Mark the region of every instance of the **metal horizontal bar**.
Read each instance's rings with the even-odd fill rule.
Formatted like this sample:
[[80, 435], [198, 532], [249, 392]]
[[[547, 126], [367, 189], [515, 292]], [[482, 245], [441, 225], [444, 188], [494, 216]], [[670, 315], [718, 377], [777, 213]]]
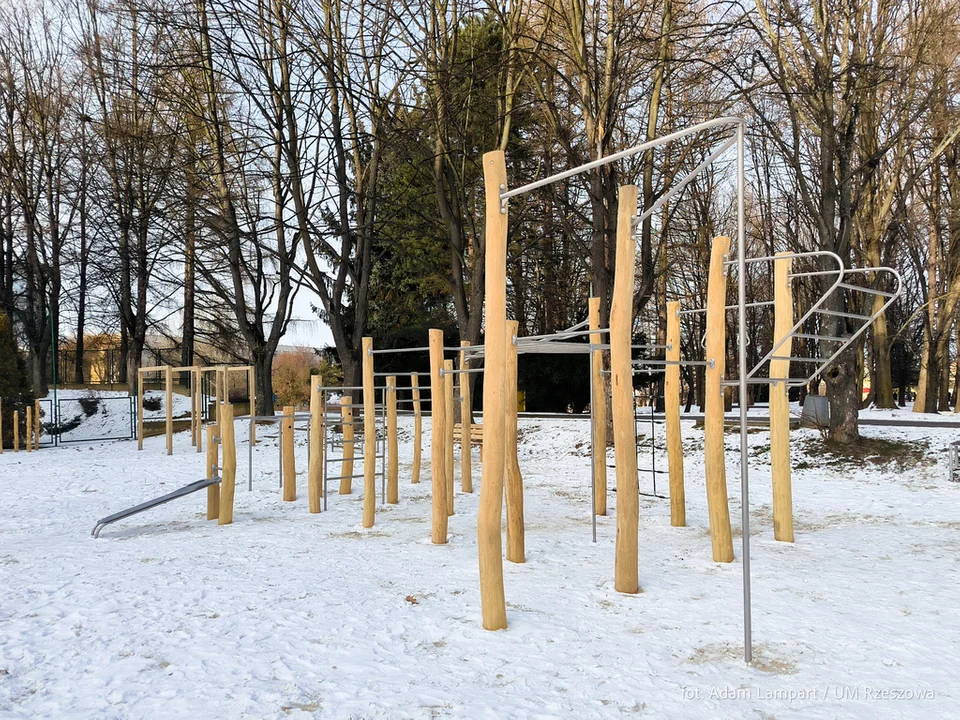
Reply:
[[707, 308], [693, 308], [691, 309], [682, 309], [678, 311], [678, 314], [683, 315], [690, 314], [705, 313]]
[[526, 193], [553, 183], [626, 158], [632, 157], [640, 153], [696, 133], [716, 127], [733, 126], [745, 123], [742, 119], [730, 117], [721, 117], [651, 140], [625, 150], [527, 184], [512, 190], [500, 192], [501, 201]]
[[813, 311], [816, 313], [834, 316], [864, 320], [872, 320], [873, 316], [869, 315], [864, 315], [839, 311], [818, 308]]
[[825, 362], [825, 360], [821, 358], [808, 358], [793, 356], [771, 356], [769, 360], [775, 360], [795, 362], [818, 364]]
[[842, 282], [837, 286], [849, 290], [863, 292], [869, 294], [887, 297], [897, 297], [899, 293], [894, 293], [887, 291], [845, 283]]
[[355, 474], [348, 476], [329, 476], [325, 478], [328, 481], [347, 479], [363, 478], [365, 475], [362, 473], [359, 474]]
[[838, 342], [842, 343], [846, 342], [851, 338], [845, 337], [829, 336], [805, 333], [796, 333], [791, 337], [816, 340], [831, 342]]
[[[768, 384], [776, 382], [784, 382], [796, 386], [802, 386], [807, 384], [807, 380], [802, 378], [764, 378], [752, 377], [746, 379], [745, 382], [748, 385], [759, 385]], [[724, 386], [739, 386], [740, 380], [726, 380], [721, 383]]]
[[[743, 306], [746, 308], [758, 307], [767, 306], [771, 306], [775, 304], [773, 300], [768, 301], [760, 301], [747, 303]], [[736, 305], [728, 305], [724, 307], [727, 310], [738, 310], [740, 306]]]
[[834, 270], [818, 271], [812, 271], [797, 273], [792, 273], [788, 274], [788, 279], [817, 276], [832, 275], [840, 274], [840, 269], [838, 268]]
[[429, 347], [416, 347], [414, 348], [393, 348], [373, 349], [371, 352], [375, 354], [408, 353], [413, 352], [429, 352]]
[[353, 391], [358, 390], [364, 390], [363, 386], [330, 386], [328, 387], [323, 387], [322, 389], [327, 392], [340, 392], [345, 390], [349, 390]]
[[448, 374], [456, 375], [457, 374], [464, 374], [477, 373], [484, 372], [484, 368], [468, 368], [452, 370], [449, 371], [442, 368], [440, 370], [440, 376], [443, 377]]

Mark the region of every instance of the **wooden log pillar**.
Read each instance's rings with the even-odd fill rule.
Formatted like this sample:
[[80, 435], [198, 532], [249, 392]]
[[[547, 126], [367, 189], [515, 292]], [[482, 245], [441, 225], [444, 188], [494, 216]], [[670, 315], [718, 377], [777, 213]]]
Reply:
[[511, 320], [506, 322], [507, 334], [507, 348], [505, 376], [505, 449], [504, 484], [506, 503], [506, 559], [515, 563], [525, 563], [525, 537], [522, 476], [518, 459], [518, 366], [517, 347], [513, 339], [517, 336], [519, 325], [517, 321]]
[[142, 451], [144, 438], [144, 393], [143, 380], [144, 374], [142, 370], [138, 369], [137, 372], [137, 425], [138, 451]]
[[705, 357], [707, 364], [705, 374], [704, 441], [706, 484], [713, 560], [717, 562], [732, 562], [734, 558], [730, 522], [725, 470], [724, 437], [724, 399], [722, 381], [725, 371], [725, 329], [726, 279], [724, 261], [729, 251], [730, 241], [728, 237], [716, 237], [713, 243], [709, 267], [706, 312]]
[[341, 398], [341, 411], [343, 434], [343, 450], [341, 468], [341, 477], [339, 495], [349, 495], [352, 491], [352, 478], [354, 474], [355, 436], [353, 405], [353, 397], [348, 395]]
[[[221, 471], [218, 467], [218, 439], [216, 439], [216, 426], [211, 424], [206, 427], [207, 450], [206, 455], [206, 478], [210, 479], [220, 475]], [[207, 488], [207, 520], [219, 518], [220, 502], [220, 485], [212, 485]]]
[[0, 399], [0, 454], [3, 454], [3, 418], [2, 407], [3, 409], [2, 399]]
[[419, 377], [417, 373], [412, 373], [411, 378], [412, 401], [414, 416], [413, 459], [411, 479], [412, 484], [419, 484], [422, 456], [422, 416], [419, 383]]
[[444, 386], [440, 371], [443, 366], [443, 330], [431, 329], [429, 333], [429, 351], [431, 382], [431, 484], [432, 506], [432, 543], [444, 545], [447, 541], [448, 514], [447, 509], [447, 486], [446, 482], [444, 440], [445, 435], [444, 400]]
[[192, 407], [192, 417], [195, 430], [195, 438], [196, 452], [200, 453], [203, 449], [203, 429], [202, 406], [202, 378], [199, 366], [194, 366], [191, 371], [192, 398], [193, 402]]
[[233, 519], [236, 471], [237, 463], [234, 430], [234, 413], [233, 406], [227, 403], [218, 408], [220, 443], [222, 447], [222, 463], [220, 472], [221, 480], [220, 496], [219, 525], [231, 524]]
[[373, 527], [375, 520], [376, 492], [376, 414], [373, 347], [371, 338], [365, 336], [362, 340], [362, 375], [363, 397], [364, 441], [364, 472], [363, 527], [368, 528]]
[[[592, 455], [594, 477], [595, 511], [598, 516], [607, 515], [607, 470], [606, 461], [607, 439], [606, 419], [607, 409], [607, 384], [603, 372], [603, 356], [601, 350], [594, 350], [591, 354], [592, 410], [593, 418]], [[588, 305], [589, 329], [594, 330], [600, 329], [600, 298], [589, 298]], [[603, 344], [603, 336], [599, 333], [591, 333], [589, 337], [590, 344], [595, 346]]]
[[387, 443], [387, 504], [397, 504], [399, 500], [398, 491], [398, 473], [399, 469], [398, 454], [398, 445], [397, 390], [397, 381], [395, 376], [387, 376], [386, 383], [385, 399], [386, 403]]
[[452, 360], [444, 360], [443, 365], [444, 372], [443, 385], [444, 420], [444, 474], [446, 485], [446, 503], [448, 515], [455, 515], [454, 502], [454, 427], [455, 423], [454, 394], [454, 383], [453, 364]]
[[676, 301], [666, 302], [666, 361], [664, 387], [664, 406], [670, 492], [671, 526], [682, 527], [686, 525], [685, 510], [684, 465], [680, 417], [680, 401], [681, 383], [679, 362], [680, 358], [680, 303]]
[[283, 406], [283, 419], [281, 423], [281, 446], [283, 470], [283, 501], [295, 501], [297, 496], [296, 485], [296, 474], [294, 440], [294, 421], [295, 405]]
[[28, 404], [25, 409], [26, 417], [25, 429], [26, 433], [26, 452], [29, 453], [33, 451], [32, 440], [32, 431], [33, 425], [32, 414], [32, 407]]
[[[770, 441], [774, 534], [776, 541], [794, 542], [792, 499], [792, 485], [790, 459], [790, 414], [787, 382], [775, 381], [770, 384]], [[787, 338], [775, 353], [775, 357], [790, 358], [792, 351], [790, 333], [794, 325], [793, 296], [789, 276], [792, 265], [792, 252], [777, 253], [774, 263], [774, 345], [782, 339]], [[789, 378], [790, 360], [771, 359], [769, 366], [769, 378]]]
[[[249, 414], [256, 417], [256, 393], [255, 370], [254, 366], [249, 366], [247, 371], [248, 377]], [[256, 421], [252, 421], [250, 428], [250, 443], [256, 445]]]
[[[460, 412], [462, 432], [461, 437], [461, 490], [466, 493], [472, 493], [472, 445], [471, 441], [472, 429], [471, 419], [472, 415], [470, 383], [470, 373], [460, 373], [459, 378]], [[464, 350], [459, 353], [459, 369], [464, 370], [469, 369], [469, 363]], [[470, 341], [461, 341], [461, 347], [470, 347]]]
[[632, 357], [633, 299], [635, 280], [636, 239], [633, 225], [637, 209], [638, 192], [636, 186], [628, 185], [619, 187], [616, 245], [616, 267], [610, 319], [610, 345], [612, 409], [614, 435], [616, 487], [615, 589], [620, 592], [635, 593], [639, 592], [638, 571], [639, 484], [638, 478]]
[[19, 411], [14, 410], [12, 414], [13, 430], [13, 452], [19, 452]]
[[165, 425], [166, 445], [167, 455], [173, 455], [173, 395], [172, 372], [172, 366], [166, 365], [164, 372], [165, 394]]
[[323, 401], [323, 394], [320, 375], [312, 375], [310, 386], [310, 411], [311, 415], [310, 430], [310, 453], [308, 467], [308, 501], [310, 513], [320, 513], [322, 496], [322, 474], [325, 451], [323, 437], [324, 412]]
[[485, 195], [485, 347], [484, 352], [485, 370], [483, 404], [484, 431], [480, 502], [478, 512], [478, 551], [482, 620], [485, 630], [499, 630], [507, 627], [504, 589], [501, 527], [503, 519], [503, 476], [505, 457], [505, 379], [507, 350], [506, 307], [506, 256], [508, 221], [506, 202], [501, 202], [500, 193], [508, 188], [503, 151], [493, 151], [483, 155]]
[[41, 431], [40, 416], [41, 418], [40, 401], [35, 399], [34, 404], [33, 426], [34, 438], [34, 449], [38, 451], [40, 442]]

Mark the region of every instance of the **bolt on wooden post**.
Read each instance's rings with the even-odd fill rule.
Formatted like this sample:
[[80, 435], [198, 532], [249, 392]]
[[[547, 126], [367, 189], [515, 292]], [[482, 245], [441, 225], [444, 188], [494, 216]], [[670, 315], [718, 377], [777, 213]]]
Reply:
[[680, 418], [680, 319], [679, 315], [680, 303], [676, 301], [666, 302], [666, 361], [664, 387], [664, 406], [670, 492], [671, 526], [681, 527], [686, 525], [685, 512], [684, 464]]
[[502, 537], [505, 447], [505, 410], [506, 334], [506, 256], [508, 220], [506, 203], [501, 201], [500, 193], [507, 188], [505, 158], [502, 150], [484, 153], [483, 162], [485, 194], [485, 311], [486, 337], [484, 354], [485, 370], [483, 403], [484, 443], [480, 498], [477, 523], [481, 605], [483, 627], [488, 630], [504, 629], [507, 625], [503, 576]]
[[440, 371], [443, 366], [443, 332], [438, 329], [430, 329], [428, 342], [431, 380], [430, 388], [431, 408], [431, 483], [432, 505], [432, 543], [437, 544], [445, 544], [447, 540], [448, 517], [447, 506], [447, 487], [445, 471], [445, 460], [444, 439], [445, 435], [444, 400], [444, 386]]
[[375, 520], [376, 496], [376, 410], [372, 337], [363, 337], [362, 343], [363, 410], [364, 428], [364, 472], [363, 527], [368, 528], [373, 527]]
[[413, 464], [412, 462], [411, 484], [419, 484], [422, 456], [422, 416], [419, 383], [419, 378], [418, 374], [414, 372], [411, 376], [412, 402], [414, 415]]
[[283, 501], [295, 501], [297, 496], [296, 485], [296, 474], [294, 440], [294, 422], [295, 406], [283, 406], [283, 419], [281, 423], [281, 436], [283, 471]]
[[[790, 414], [787, 382], [775, 380], [770, 385], [770, 442], [774, 535], [777, 541], [794, 542], [790, 456]], [[769, 364], [769, 377], [787, 379], [790, 375], [790, 359], [792, 348], [791, 332], [794, 324], [792, 288], [788, 277], [792, 266], [792, 252], [778, 253], [774, 263], [774, 345], [785, 339], [774, 355], [776, 359], [772, 359]]]
[[639, 485], [636, 449], [635, 406], [632, 359], [633, 295], [634, 291], [636, 246], [634, 220], [637, 208], [638, 192], [636, 186], [629, 185], [619, 187], [616, 244], [616, 269], [610, 319], [611, 384], [617, 492], [616, 513], [615, 570], [615, 590], [625, 593], [639, 592], [638, 569]]
[[716, 237], [713, 242], [709, 267], [706, 312], [705, 357], [708, 364], [705, 373], [704, 438], [705, 467], [708, 511], [713, 558], [714, 562], [732, 562], [734, 558], [729, 512], [725, 470], [724, 431], [724, 400], [722, 382], [725, 371], [725, 333], [726, 277], [724, 263], [730, 247], [730, 239], [726, 237]]
[[387, 504], [397, 504], [399, 500], [398, 493], [398, 472], [399, 468], [398, 455], [398, 439], [397, 435], [398, 429], [397, 406], [397, 382], [395, 376], [387, 376], [385, 390], [387, 432]]
[[[595, 489], [595, 513], [604, 517], [607, 513], [607, 476], [606, 457], [607, 445], [606, 412], [607, 384], [603, 374], [603, 358], [601, 350], [594, 350], [591, 354], [591, 380], [593, 384], [592, 403], [592, 411], [594, 420], [592, 441], [592, 455]], [[589, 325], [591, 330], [598, 330], [600, 326], [600, 299], [595, 297], [588, 300]], [[603, 343], [602, 335], [598, 332], [590, 334], [589, 341], [591, 345], [597, 346]]]
[[511, 320], [506, 322], [507, 334], [507, 356], [505, 378], [505, 452], [504, 479], [506, 503], [506, 559], [515, 563], [525, 563], [524, 503], [522, 477], [518, 457], [518, 364], [517, 347], [514, 339], [517, 335], [519, 326], [517, 321]]

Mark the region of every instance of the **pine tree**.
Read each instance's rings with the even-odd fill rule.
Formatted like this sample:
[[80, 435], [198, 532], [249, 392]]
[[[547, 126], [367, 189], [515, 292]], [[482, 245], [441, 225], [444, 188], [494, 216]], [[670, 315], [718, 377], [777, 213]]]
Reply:
[[11, 321], [8, 314], [0, 312], [0, 401], [2, 401], [2, 436], [0, 440], [5, 448], [12, 448], [13, 440], [13, 411], [20, 410], [20, 438], [25, 437], [26, 428], [25, 419], [25, 407], [34, 401], [27, 380], [24, 359], [17, 346]]

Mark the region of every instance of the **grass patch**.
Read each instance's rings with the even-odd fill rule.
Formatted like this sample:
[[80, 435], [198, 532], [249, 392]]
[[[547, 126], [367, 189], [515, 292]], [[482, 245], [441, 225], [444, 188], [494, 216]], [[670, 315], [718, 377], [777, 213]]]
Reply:
[[796, 469], [806, 469], [829, 466], [839, 470], [870, 467], [893, 468], [900, 472], [931, 464], [933, 461], [927, 457], [930, 442], [926, 439], [908, 441], [861, 437], [858, 442], [850, 445], [839, 444], [828, 439], [811, 438], [797, 444], [797, 447], [805, 457], [792, 465]]

